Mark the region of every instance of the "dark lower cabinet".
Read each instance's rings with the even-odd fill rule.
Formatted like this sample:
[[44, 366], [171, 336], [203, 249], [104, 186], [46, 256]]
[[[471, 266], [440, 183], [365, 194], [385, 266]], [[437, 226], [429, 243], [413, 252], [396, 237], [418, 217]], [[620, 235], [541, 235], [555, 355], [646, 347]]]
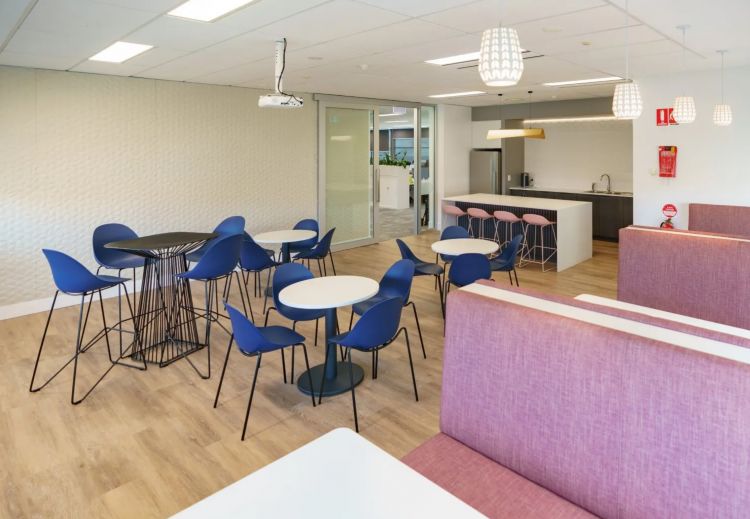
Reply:
[[622, 196], [600, 195], [581, 193], [572, 193], [517, 189], [511, 188], [509, 193], [514, 196], [523, 196], [592, 202], [592, 233], [594, 238], [614, 241], [618, 241], [619, 229], [631, 225], [633, 221], [633, 197]]

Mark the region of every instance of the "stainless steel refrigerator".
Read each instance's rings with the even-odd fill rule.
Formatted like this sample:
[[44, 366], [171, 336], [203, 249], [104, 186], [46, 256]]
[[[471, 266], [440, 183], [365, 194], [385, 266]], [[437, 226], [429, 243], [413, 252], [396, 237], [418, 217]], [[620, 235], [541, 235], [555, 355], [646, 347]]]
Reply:
[[472, 150], [470, 156], [470, 194], [477, 193], [502, 194], [504, 191], [504, 176], [501, 171], [502, 165], [500, 151], [488, 151]]

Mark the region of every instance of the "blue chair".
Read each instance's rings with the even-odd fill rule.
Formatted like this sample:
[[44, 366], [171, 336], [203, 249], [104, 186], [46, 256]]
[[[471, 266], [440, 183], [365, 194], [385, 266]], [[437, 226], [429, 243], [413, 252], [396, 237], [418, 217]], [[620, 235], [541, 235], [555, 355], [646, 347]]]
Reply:
[[492, 271], [504, 271], [508, 272], [510, 283], [513, 286], [513, 279], [511, 276], [511, 271], [515, 277], [517, 287], [519, 286], [517, 272], [515, 267], [517, 257], [521, 244], [523, 238], [523, 234], [518, 234], [510, 241], [501, 254], [490, 262]]
[[319, 223], [314, 219], [303, 219], [294, 225], [293, 229], [298, 230], [310, 230], [315, 232], [315, 236], [309, 239], [289, 244], [289, 249], [290, 253], [308, 252], [317, 244], [319, 236]]
[[[106, 248], [105, 245], [111, 242], [124, 240], [137, 239], [138, 235], [126, 225], [117, 223], [111, 223], [98, 226], [93, 233], [92, 241], [94, 257], [99, 266], [96, 272], [97, 276], [102, 269], [116, 270], [118, 278], [124, 270], [132, 269], [133, 299], [132, 303], [133, 307], [137, 307], [136, 269], [144, 267], [145, 257], [115, 249]], [[122, 325], [123, 321], [122, 316], [121, 291], [118, 285], [118, 324], [120, 351], [122, 355]]]
[[[414, 262], [408, 259], [403, 259], [398, 261], [388, 269], [380, 281], [378, 293], [369, 299], [353, 305], [349, 327], [351, 331], [354, 314], [361, 316], [370, 308], [381, 301], [395, 297], [399, 297], [403, 302], [403, 307], [412, 306], [420, 340], [423, 356], [426, 360], [426, 352], [423, 341], [422, 335], [415, 303], [409, 299], [412, 282], [415, 271]], [[377, 378], [377, 372], [373, 370], [373, 378]]]
[[241, 234], [244, 232], [245, 220], [243, 216], [232, 216], [225, 219], [216, 226], [213, 232], [219, 235], [212, 240], [210, 240], [194, 251], [191, 252], [186, 255], [186, 259], [190, 262], [198, 262], [216, 239], [230, 235]]
[[481, 279], [485, 279], [490, 280], [492, 272], [490, 262], [484, 254], [472, 253], [467, 254], [461, 254], [454, 259], [448, 272], [448, 279], [446, 280], [444, 292], [445, 296], [443, 303], [444, 307], [451, 285], [462, 287], [473, 283]]
[[[294, 259], [295, 261], [299, 260], [303, 261], [307, 260], [307, 267], [310, 268], [310, 260], [317, 260], [320, 275], [322, 276], [327, 275], [325, 260], [329, 256], [334, 275], [336, 275], [335, 266], [331, 250], [331, 241], [336, 228], [331, 228], [313, 248], [306, 252], [301, 252], [296, 255]], [[321, 259], [322, 261], [322, 271], [321, 268]]]
[[[357, 322], [352, 330], [346, 333], [334, 336], [330, 340], [344, 349], [348, 358], [348, 365], [355, 425], [355, 430], [359, 433], [351, 353], [352, 349], [364, 352], [377, 352], [395, 341], [403, 331], [405, 337], [416, 402], [419, 400], [410, 347], [408, 332], [404, 327], [399, 328], [403, 300], [399, 297], [393, 297], [379, 302], [368, 309]], [[325, 374], [322, 375], [318, 404], [321, 403], [324, 390]], [[377, 372], [378, 353], [374, 357], [375, 367], [374, 371]], [[325, 352], [328, 356], [328, 347]]]
[[[264, 326], [267, 326], [270, 313], [273, 309], [283, 317], [293, 322], [292, 329], [296, 331], [296, 326], [297, 322], [306, 321], [315, 321], [315, 339], [314, 344], [317, 345], [319, 319], [325, 316], [325, 310], [310, 310], [294, 308], [283, 304], [279, 299], [279, 295], [282, 290], [288, 286], [298, 282], [313, 278], [313, 275], [304, 265], [292, 263], [288, 263], [277, 266], [272, 279], [272, 293], [274, 306], [269, 307], [265, 314]], [[292, 351], [291, 379], [294, 383], [294, 361], [295, 349], [293, 346]], [[281, 354], [282, 360], [282, 366], [284, 370], [284, 382], [287, 382], [284, 353], [283, 350]]]
[[444, 274], [444, 268], [439, 265], [440, 264], [426, 262], [418, 258], [408, 246], [400, 239], [395, 239], [403, 259], [408, 259], [414, 262], [415, 266], [415, 276], [424, 276], [429, 275], [435, 277], [435, 285], [440, 291], [440, 300], [443, 301], [443, 296], [442, 292], [443, 288], [442, 277]]
[[[250, 357], [255, 356], [257, 360], [241, 437], [244, 441], [259, 370], [263, 354], [283, 349], [290, 346], [302, 345], [310, 385], [312, 388], [312, 378], [310, 372], [308, 357], [305, 344], [305, 338], [297, 332], [283, 326], [257, 327], [238, 310], [225, 302], [224, 306], [229, 315], [231, 321], [232, 331], [213, 407], [217, 407], [222, 384], [233, 342], [236, 341], [239, 351], [244, 355]], [[313, 408], [316, 405], [314, 395], [311, 394]]]
[[[461, 239], [471, 238], [470, 237], [469, 231], [462, 227], [456, 226], [447, 226], [441, 233], [440, 240]], [[436, 254], [436, 263], [439, 256], [444, 263], [444, 265], [451, 262], [456, 256], [441, 254], [440, 255]]]
[[[205, 309], [193, 308], [193, 319], [206, 318], [205, 339], [204, 344], [207, 350], [208, 364], [208, 372], [204, 375], [191, 363], [196, 372], [204, 379], [210, 378], [211, 370], [211, 360], [210, 339], [211, 323], [215, 322], [228, 333], [232, 333], [220, 323], [219, 317], [228, 317], [219, 313], [218, 302], [218, 281], [224, 280], [222, 300], [227, 300], [231, 291], [232, 278], [236, 276], [244, 311], [247, 316], [247, 307], [242, 289], [242, 285], [238, 273], [234, 270], [239, 261], [243, 238], [242, 233], [223, 237], [213, 240], [199, 261], [191, 270], [178, 274], [177, 278], [186, 282], [191, 280], [205, 282]], [[250, 313], [252, 318], [252, 307], [250, 307]], [[203, 309], [205, 313], [198, 313]]]
[[254, 297], [259, 297], [264, 291], [262, 286], [261, 275], [263, 271], [268, 270], [268, 279], [266, 284], [270, 286], [270, 280], [271, 270], [281, 264], [270, 255], [268, 250], [263, 248], [255, 242], [249, 234], [245, 233], [243, 236], [243, 241], [240, 256], [239, 264], [242, 271], [247, 294], [247, 285], [251, 273], [253, 274], [254, 282]]
[[[116, 364], [146, 370], [145, 359], [142, 367], [120, 362], [138, 341], [138, 336], [136, 332], [134, 342], [116, 360], [112, 355], [108, 333], [110, 329], [107, 325], [101, 291], [118, 286], [124, 289], [132, 320], [133, 311], [125, 284], [129, 279], [119, 277], [94, 274], [72, 257], [54, 250], [42, 249], [51, 270], [56, 289], [46, 323], [34, 367], [29, 388], [30, 392], [37, 392], [45, 387], [72, 362], [73, 366], [73, 375], [71, 391], [71, 404], [77, 405], [85, 399], [110, 371]], [[80, 304], [74, 355], [48, 379], [38, 387], [34, 387], [35, 380], [44, 344], [59, 292], [80, 297]], [[79, 356], [99, 341], [102, 337], [105, 338], [110, 362], [110, 366], [82, 397], [76, 398], [77, 369]], [[103, 328], [88, 343], [82, 344], [94, 294], [98, 294]], [[84, 318], [84, 308], [89, 297], [88, 308]]]

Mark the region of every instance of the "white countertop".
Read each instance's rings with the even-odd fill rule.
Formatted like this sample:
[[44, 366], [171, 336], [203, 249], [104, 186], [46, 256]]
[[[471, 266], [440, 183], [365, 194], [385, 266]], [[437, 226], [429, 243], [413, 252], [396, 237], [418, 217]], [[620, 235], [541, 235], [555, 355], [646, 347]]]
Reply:
[[482, 204], [544, 210], [556, 211], [573, 207], [578, 207], [586, 204], [591, 205], [591, 202], [529, 197], [488, 194], [484, 193], [474, 194], [450, 197], [442, 199], [447, 202], [458, 202]]
[[178, 519], [229, 518], [309, 518], [409, 519], [419, 517], [462, 519], [479, 519], [485, 516], [392, 456], [351, 430], [340, 428], [326, 434], [175, 515]]
[[617, 197], [622, 197], [633, 198], [633, 192], [619, 192], [615, 193], [599, 192], [592, 192], [583, 190], [548, 188], [536, 187], [510, 187], [509, 190], [520, 190], [534, 192], [534, 191], [541, 192], [566, 193], [577, 194]]

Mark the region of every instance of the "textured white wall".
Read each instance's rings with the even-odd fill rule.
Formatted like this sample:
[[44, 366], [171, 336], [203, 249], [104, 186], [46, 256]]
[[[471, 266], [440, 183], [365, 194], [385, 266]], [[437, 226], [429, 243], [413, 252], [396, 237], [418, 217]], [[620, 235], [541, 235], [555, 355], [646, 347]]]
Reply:
[[[643, 115], [634, 124], [634, 223], [642, 225], [658, 225], [664, 218], [660, 210], [667, 201], [678, 206], [678, 216], [673, 220], [678, 228], [686, 228], [688, 224], [688, 204], [692, 202], [750, 206], [750, 172], [748, 166], [748, 143], [750, 139], [750, 100], [747, 95], [750, 90], [750, 67], [726, 70], [726, 101], [732, 106], [734, 121], [729, 127], [716, 127], [712, 121], [713, 106], [720, 101], [719, 71], [697, 72], [668, 76], [639, 79], [644, 105]], [[655, 108], [670, 107], [676, 95], [691, 95], [695, 98], [697, 118], [693, 124], [664, 127], [656, 127]], [[671, 179], [658, 177], [658, 149], [659, 145], [676, 145], [678, 149], [676, 178]]]
[[545, 131], [546, 140], [526, 139], [525, 144], [525, 171], [530, 172], [534, 179], [534, 186], [540, 188], [553, 188], [583, 190], [590, 190], [592, 182], [598, 182], [600, 190], [606, 188], [606, 181], [598, 181], [604, 172], [611, 176], [613, 189], [620, 191], [631, 191], [633, 183], [633, 134], [631, 121], [600, 121], [598, 122], [570, 122], [541, 124]]
[[317, 111], [311, 98], [306, 96], [303, 110], [262, 110], [257, 107], [258, 91], [239, 88], [7, 67], [0, 67], [0, 251], [0, 306], [52, 296], [53, 284], [41, 248], [59, 249], [94, 267], [90, 237], [95, 226], [108, 222], [124, 222], [141, 235], [172, 231], [210, 231], [223, 217], [238, 214], [246, 217], [249, 233], [290, 226], [299, 219], [317, 215]]
[[468, 194], [469, 190], [469, 172], [470, 154], [472, 147], [472, 113], [470, 107], [447, 105], [438, 105], [436, 118], [437, 124], [436, 133], [437, 143], [436, 147], [437, 155], [437, 179], [436, 210], [438, 214], [438, 228], [442, 228], [442, 198], [449, 196]]

